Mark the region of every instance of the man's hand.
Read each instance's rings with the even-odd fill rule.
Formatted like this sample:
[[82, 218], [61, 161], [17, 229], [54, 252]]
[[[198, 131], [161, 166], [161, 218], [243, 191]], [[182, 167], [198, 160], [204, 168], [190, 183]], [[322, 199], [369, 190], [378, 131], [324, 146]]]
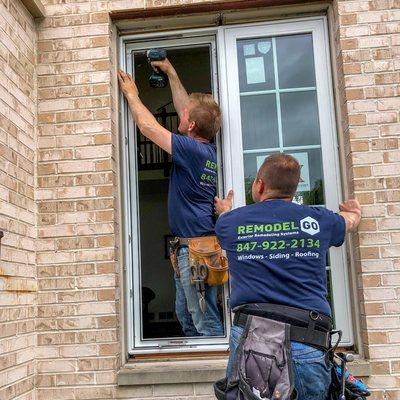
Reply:
[[359, 202], [355, 199], [350, 199], [344, 202], [339, 205], [339, 210], [345, 212], [354, 212], [360, 215], [361, 215], [361, 207]]
[[118, 71], [118, 79], [121, 90], [126, 98], [133, 117], [141, 133], [157, 145], [170, 154], [172, 153], [172, 135], [170, 131], [161, 126], [152, 114], [143, 104], [139, 98], [138, 94], [138, 90], [134, 81], [130, 75], [122, 71]]
[[220, 199], [219, 197], [215, 197], [214, 199], [214, 203], [217, 216], [227, 212], [231, 211], [232, 208], [233, 190], [230, 190], [227, 195], [228, 196], [224, 199]]
[[359, 202], [355, 199], [349, 199], [339, 205], [340, 215], [345, 219], [346, 225], [346, 231], [351, 232], [355, 230], [358, 226], [360, 222], [361, 218], [361, 207]]
[[151, 66], [155, 72], [160, 72], [157, 70], [160, 70], [169, 76], [170, 75], [176, 72], [174, 68], [168, 59], [163, 59], [165, 60], [157, 61], [150, 62]]
[[179, 118], [181, 118], [185, 108], [189, 102], [189, 97], [179, 78], [177, 73], [175, 69], [168, 59], [160, 61], [155, 61], [151, 62], [151, 66], [157, 73], [159, 69], [160, 70], [168, 75], [169, 80], [175, 109], [178, 114]]
[[132, 77], [128, 74], [121, 70], [119, 71], [118, 72], [118, 79], [121, 91], [122, 91], [124, 95], [127, 99], [132, 96], [134, 97], [138, 97], [139, 93], [136, 85]]

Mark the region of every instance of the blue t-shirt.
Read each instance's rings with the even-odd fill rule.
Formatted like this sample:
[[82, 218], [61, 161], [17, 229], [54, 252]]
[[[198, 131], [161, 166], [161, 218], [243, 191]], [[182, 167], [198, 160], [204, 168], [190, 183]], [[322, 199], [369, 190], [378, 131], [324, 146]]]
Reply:
[[330, 316], [331, 312], [327, 299], [326, 274], [326, 261], [329, 247], [342, 245], [345, 237], [345, 222], [343, 217], [324, 208], [303, 206], [281, 200], [271, 200], [239, 208], [222, 215], [216, 223], [216, 234], [222, 247], [226, 250], [229, 261], [231, 290], [231, 308], [248, 303], [269, 303], [285, 305], [310, 310], [314, 310]]
[[170, 228], [173, 235], [186, 238], [211, 235], [214, 235], [214, 198], [216, 195], [217, 173], [217, 163], [216, 148], [214, 144], [199, 142], [191, 138], [182, 135], [172, 134], [172, 159], [173, 163], [171, 172], [170, 181], [168, 203]]

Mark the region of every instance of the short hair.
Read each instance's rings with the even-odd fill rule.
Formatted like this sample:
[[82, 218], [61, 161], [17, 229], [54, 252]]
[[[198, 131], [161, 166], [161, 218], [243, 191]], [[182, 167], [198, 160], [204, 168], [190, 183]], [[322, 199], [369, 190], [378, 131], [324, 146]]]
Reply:
[[297, 160], [291, 155], [280, 153], [274, 154], [267, 157], [260, 168], [257, 174], [258, 178], [264, 181], [267, 190], [276, 192], [277, 196], [285, 197], [290, 196], [292, 197], [295, 193], [300, 179], [300, 166]]
[[215, 101], [211, 94], [197, 93], [192, 93], [189, 97], [189, 103], [194, 106], [189, 111], [189, 121], [194, 121], [196, 125], [195, 130], [196, 134], [208, 140], [213, 139], [221, 126], [221, 111], [219, 105]]

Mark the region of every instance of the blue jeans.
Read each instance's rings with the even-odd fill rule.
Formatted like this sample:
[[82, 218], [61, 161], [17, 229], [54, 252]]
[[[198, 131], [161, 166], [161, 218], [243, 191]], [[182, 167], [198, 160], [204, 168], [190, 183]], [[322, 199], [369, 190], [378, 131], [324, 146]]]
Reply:
[[[297, 342], [291, 342], [292, 358], [294, 377], [294, 384], [298, 394], [298, 400], [322, 400], [326, 399], [331, 380], [331, 370], [325, 359], [325, 353], [322, 351], [310, 346]], [[228, 378], [232, 372], [232, 365], [234, 361], [234, 356], [239, 343], [240, 338], [243, 332], [243, 328], [238, 326], [232, 326], [231, 331], [229, 347], [230, 348], [229, 359], [227, 369]]]
[[180, 273], [179, 277], [175, 276], [176, 298], [176, 312], [178, 319], [182, 326], [185, 336], [223, 336], [224, 333], [219, 311], [217, 307], [217, 296], [218, 288], [215, 286], [210, 286], [206, 285], [205, 296], [205, 312], [203, 313], [200, 308], [199, 301], [195, 285], [191, 285], [190, 274], [188, 247], [182, 247], [179, 251], [177, 257], [177, 261]]

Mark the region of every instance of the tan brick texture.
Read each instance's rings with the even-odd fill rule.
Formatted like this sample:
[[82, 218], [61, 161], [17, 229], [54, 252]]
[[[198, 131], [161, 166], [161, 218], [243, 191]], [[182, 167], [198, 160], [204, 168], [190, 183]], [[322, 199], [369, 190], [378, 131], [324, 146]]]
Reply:
[[[35, 24], [19, 0], [0, 0], [0, 229], [6, 232], [2, 241], [0, 275], [0, 399], [77, 400], [119, 399], [209, 400], [213, 398], [210, 384], [154, 385], [116, 388], [116, 374], [123, 361], [120, 331], [121, 276], [118, 195], [119, 190], [116, 76], [116, 29], [109, 18], [109, 11], [130, 8], [161, 7], [194, 2], [190, 0], [43, 0], [47, 17]], [[372, 374], [369, 380], [374, 399], [400, 399], [400, 158], [399, 154], [400, 0], [333, 0], [330, 31], [334, 43], [332, 54], [336, 68], [339, 130], [347, 190], [362, 202], [364, 217], [358, 234], [353, 237], [358, 296], [360, 300], [362, 349], [371, 362]]]
[[36, 91], [35, 58], [36, 35], [34, 22], [32, 17], [19, 1], [0, 0], [0, 230], [5, 233], [1, 243], [0, 266], [0, 400], [14, 399], [33, 400], [35, 396], [34, 383], [35, 367], [34, 354], [36, 341], [35, 332], [35, 309], [36, 287], [35, 244], [36, 234], [34, 192], [35, 183], [34, 170], [36, 139], [35, 131], [36, 117]]
[[111, 45], [111, 25], [108, 14], [111, 2], [103, 1], [62, 2], [56, 1], [44, 1], [47, 17], [38, 24], [38, 148], [37, 161], [38, 243], [37, 261], [39, 289], [37, 311], [37, 399], [115, 399], [116, 375], [120, 360], [119, 315], [119, 282], [117, 258], [117, 193], [119, 189], [116, 162], [118, 133], [115, 127], [115, 103], [112, 79], [117, 67], [111, 63], [115, 55]]

